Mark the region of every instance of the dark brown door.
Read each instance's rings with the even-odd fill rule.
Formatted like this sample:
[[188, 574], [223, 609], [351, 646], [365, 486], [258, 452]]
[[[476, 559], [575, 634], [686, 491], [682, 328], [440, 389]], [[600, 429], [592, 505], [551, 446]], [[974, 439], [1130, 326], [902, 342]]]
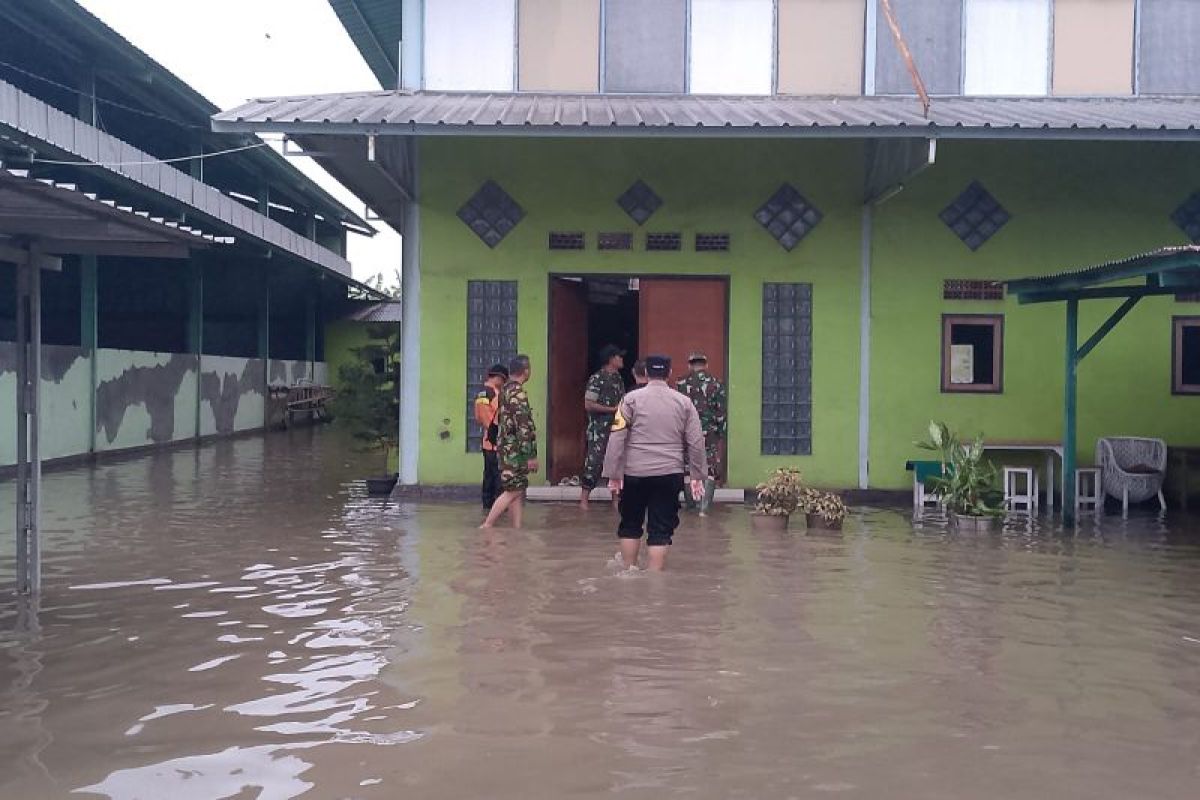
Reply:
[[566, 477], [580, 474], [583, 466], [586, 417], [583, 405], [583, 394], [588, 376], [588, 307], [585, 287], [581, 282], [552, 277], [550, 295], [549, 378], [549, 431], [547, 475], [554, 484]]
[[724, 382], [726, 377], [727, 329], [727, 284], [724, 280], [704, 279], [654, 279], [640, 280], [639, 315], [639, 355], [661, 354], [671, 357], [675, 378], [685, 376], [687, 369], [687, 357], [692, 350], [704, 351], [709, 359], [709, 371]]

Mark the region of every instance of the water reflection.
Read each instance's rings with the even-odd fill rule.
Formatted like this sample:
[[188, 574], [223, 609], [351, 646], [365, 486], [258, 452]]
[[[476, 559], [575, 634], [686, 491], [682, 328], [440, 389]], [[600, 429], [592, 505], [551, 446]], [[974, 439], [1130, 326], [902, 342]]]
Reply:
[[841, 534], [753, 532], [739, 509], [687, 522], [667, 575], [620, 575], [607, 562], [615, 548], [608, 508], [581, 516], [574, 506], [534, 506], [528, 529], [478, 532], [474, 505], [397, 504], [368, 499], [355, 487], [356, 459], [330, 431], [295, 431], [48, 475], [46, 588], [40, 609], [14, 601], [11, 528], [0, 548], [0, 795], [7, 797], [107, 796], [112, 798], [325, 797], [775, 797], [1193, 797], [1200, 764], [1200, 556], [1195, 525], [1175, 517], [1104, 518], [1071, 533], [1043, 520], [1013, 520], [992, 534], [950, 530], [938, 515], [869, 509], [852, 517]]

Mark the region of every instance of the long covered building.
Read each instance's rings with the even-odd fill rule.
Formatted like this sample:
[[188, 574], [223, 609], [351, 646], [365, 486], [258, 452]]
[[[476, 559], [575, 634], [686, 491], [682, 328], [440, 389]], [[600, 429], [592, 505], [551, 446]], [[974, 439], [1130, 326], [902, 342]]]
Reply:
[[[372, 294], [353, 280], [346, 256], [347, 234], [373, 235], [373, 228], [255, 136], [212, 132], [208, 119], [218, 108], [72, 0], [0, 3], [0, 244], [62, 248], [61, 269], [41, 271], [41, 457], [48, 460], [172, 443], [262, 428], [269, 422], [269, 387], [328, 382], [325, 337], [326, 325], [343, 314], [351, 297]], [[14, 410], [17, 389], [16, 270], [0, 256], [0, 467], [15, 463], [17, 453]], [[191, 251], [160, 245], [103, 247], [103, 229], [70, 194], [170, 226], [204, 232], [203, 247]], [[36, 218], [17, 204], [28, 181], [37, 181], [59, 208], [81, 208], [83, 214]], [[77, 255], [63, 240], [81, 241], [86, 224], [96, 225], [93, 240]]]

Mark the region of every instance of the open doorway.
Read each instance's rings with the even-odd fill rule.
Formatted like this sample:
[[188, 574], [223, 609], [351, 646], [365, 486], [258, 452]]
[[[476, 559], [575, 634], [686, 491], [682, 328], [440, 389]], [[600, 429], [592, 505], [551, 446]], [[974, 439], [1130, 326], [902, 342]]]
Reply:
[[632, 385], [631, 366], [636, 359], [651, 353], [671, 356], [677, 376], [684, 374], [688, 353], [696, 349], [707, 352], [711, 372], [724, 381], [726, 372], [728, 300], [727, 278], [705, 278], [554, 275], [550, 277], [549, 310], [549, 388], [547, 474], [553, 484], [580, 473], [583, 464], [586, 415], [583, 406], [583, 392], [588, 376], [599, 367], [598, 352], [609, 343], [626, 350], [625, 385]]

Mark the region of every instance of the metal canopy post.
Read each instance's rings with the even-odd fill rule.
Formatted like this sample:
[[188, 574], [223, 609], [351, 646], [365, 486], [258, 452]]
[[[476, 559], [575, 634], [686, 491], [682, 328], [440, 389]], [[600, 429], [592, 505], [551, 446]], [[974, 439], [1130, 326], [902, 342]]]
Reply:
[[40, 588], [40, 557], [39, 524], [41, 466], [39, 439], [39, 393], [41, 353], [40, 266], [34, 252], [30, 250], [28, 259], [17, 267], [17, 479], [16, 534], [17, 588], [19, 594], [36, 594]]
[[[1077, 370], [1079, 357], [1078, 352], [1078, 299], [1069, 299], [1066, 304], [1066, 332], [1064, 398], [1063, 488], [1063, 510], [1064, 524], [1070, 526], [1075, 524], [1075, 507], [1076, 503], [1075, 482], [1077, 435]], [[1052, 493], [1055, 487], [1050, 486], [1047, 490]]]

